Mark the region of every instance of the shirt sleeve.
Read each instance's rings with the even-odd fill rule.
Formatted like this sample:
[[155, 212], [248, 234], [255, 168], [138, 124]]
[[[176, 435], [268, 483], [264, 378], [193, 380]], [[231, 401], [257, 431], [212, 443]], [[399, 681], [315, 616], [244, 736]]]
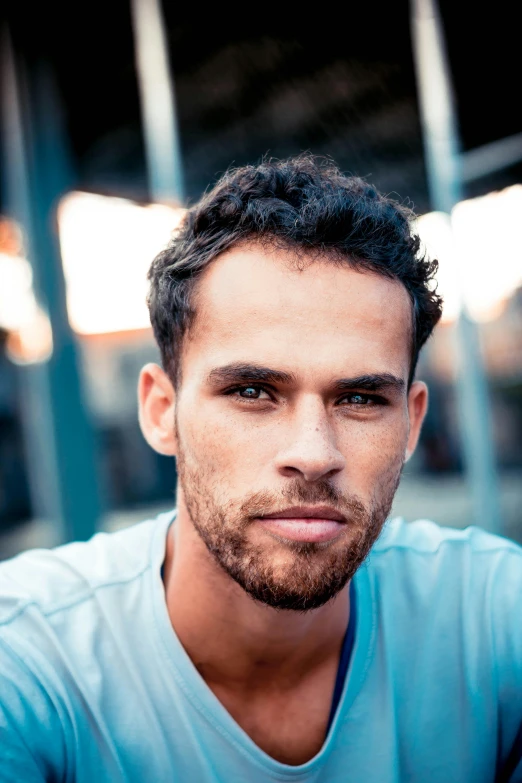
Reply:
[[522, 783], [522, 726], [521, 726], [518, 733], [507, 760], [503, 764], [500, 774], [497, 778], [496, 783]]
[[499, 759], [499, 766], [496, 783], [522, 783], [522, 620], [520, 611], [522, 596], [522, 550], [514, 548], [505, 552], [499, 560], [492, 581], [492, 624], [494, 644], [494, 659], [493, 664], [496, 670], [496, 680], [498, 684], [500, 738]]
[[6, 639], [0, 627], [0, 766], [2, 783], [42, 783], [53, 780], [66, 780], [65, 769], [65, 749], [62, 726], [53, 696], [43, 686], [31, 669], [29, 665]]

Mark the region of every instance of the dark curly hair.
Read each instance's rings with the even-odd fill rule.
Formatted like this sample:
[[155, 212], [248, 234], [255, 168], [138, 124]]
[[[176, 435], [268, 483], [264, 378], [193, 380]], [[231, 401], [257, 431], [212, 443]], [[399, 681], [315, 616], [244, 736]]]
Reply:
[[285, 160], [264, 160], [257, 166], [247, 166], [228, 171], [202, 199], [188, 210], [180, 228], [165, 249], [154, 260], [149, 271], [150, 288], [147, 300], [154, 334], [159, 347], [164, 368], [176, 385], [180, 380], [179, 356], [182, 339], [195, 314], [191, 296], [196, 282], [205, 268], [222, 252], [241, 242], [255, 241], [297, 250], [301, 254], [306, 251], [319, 252], [360, 271], [368, 270], [401, 282], [411, 297], [413, 313], [413, 333], [409, 382], [413, 379], [419, 352], [441, 316], [442, 301], [433, 282], [438, 263], [421, 253], [419, 237], [412, 233], [411, 224], [413, 216], [410, 210], [383, 195], [360, 178], [344, 176], [333, 162], [307, 154]]

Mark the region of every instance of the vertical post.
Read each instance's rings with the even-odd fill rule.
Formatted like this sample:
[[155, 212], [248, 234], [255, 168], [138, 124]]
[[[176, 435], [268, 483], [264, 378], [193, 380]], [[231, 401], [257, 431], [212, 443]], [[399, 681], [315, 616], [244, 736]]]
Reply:
[[[447, 55], [441, 22], [436, 0], [411, 0], [412, 18], [412, 37], [428, 179], [433, 209], [450, 214], [455, 204], [463, 199], [463, 194], [459, 135]], [[477, 327], [470, 317], [464, 299], [457, 325], [458, 353], [459, 356], [457, 392], [459, 400], [462, 451], [473, 501], [474, 517], [472, 522], [495, 532], [501, 530], [501, 513], [491, 433], [487, 386], [482, 360]]]
[[134, 34], [135, 53], [145, 144], [150, 196], [155, 201], [172, 203], [180, 206], [184, 200], [184, 185], [174, 86], [169, 63], [169, 56], [160, 0], [131, 0], [132, 21]]
[[[61, 504], [56, 466], [55, 440], [49, 412], [51, 406], [48, 374], [43, 364], [37, 363], [20, 369], [20, 385], [22, 422], [33, 518], [51, 520], [59, 525], [63, 515]], [[29, 260], [34, 257], [31, 202], [28, 163], [24, 139], [22, 115], [22, 98], [12, 45], [8, 32], [5, 28], [2, 32], [2, 155], [3, 185], [7, 210], [23, 227], [25, 252]], [[58, 532], [54, 539], [62, 538]]]
[[27, 381], [28, 393], [25, 402], [32, 407], [26, 411], [30, 459], [33, 446], [41, 465], [33, 463], [33, 471], [45, 471], [49, 484], [46, 488], [45, 513], [61, 525], [61, 540], [85, 540], [94, 533], [100, 513], [100, 500], [94, 453], [94, 439], [82, 393], [75, 339], [69, 324], [65, 296], [65, 286], [56, 225], [56, 209], [58, 200], [70, 183], [70, 172], [58, 98], [50, 72], [41, 69], [27, 86], [27, 107], [22, 101], [19, 74], [10, 40], [4, 48], [4, 90], [3, 123], [6, 141], [5, 157], [7, 198], [15, 217], [21, 222], [25, 234], [36, 287], [50, 318], [53, 336], [53, 352], [48, 361], [28, 368], [21, 382]]

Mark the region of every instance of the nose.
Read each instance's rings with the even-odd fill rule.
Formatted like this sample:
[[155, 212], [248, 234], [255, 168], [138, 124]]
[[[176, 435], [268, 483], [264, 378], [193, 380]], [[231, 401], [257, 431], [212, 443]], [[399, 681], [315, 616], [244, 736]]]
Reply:
[[287, 433], [287, 444], [277, 456], [277, 467], [280, 473], [288, 477], [302, 477], [308, 482], [313, 482], [323, 478], [330, 478], [345, 467], [346, 461], [342, 453], [338, 450], [335, 438], [335, 433], [322, 400], [318, 399], [308, 399], [296, 409], [289, 429]]

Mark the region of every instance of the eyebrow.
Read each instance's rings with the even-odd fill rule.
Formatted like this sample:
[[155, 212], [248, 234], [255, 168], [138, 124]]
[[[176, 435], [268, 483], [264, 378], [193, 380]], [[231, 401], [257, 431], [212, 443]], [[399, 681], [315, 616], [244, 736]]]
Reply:
[[376, 374], [367, 374], [350, 378], [339, 379], [334, 385], [341, 390], [362, 389], [366, 391], [389, 392], [402, 393], [406, 387], [405, 381], [401, 378], [389, 373], [380, 373]]
[[[210, 384], [217, 385], [226, 383], [259, 382], [281, 384], [291, 384], [297, 381], [295, 374], [262, 366], [243, 363], [235, 363], [212, 369], [209, 374], [207, 379]], [[406, 385], [404, 380], [389, 373], [378, 373], [374, 374], [366, 374], [349, 378], [341, 378], [331, 385], [340, 391], [358, 389], [376, 392], [389, 392], [402, 393]]]
[[208, 381], [213, 384], [217, 384], [231, 382], [251, 382], [255, 381], [269, 383], [289, 384], [293, 383], [297, 380], [295, 374], [261, 366], [242, 363], [236, 363], [212, 369], [208, 376]]

